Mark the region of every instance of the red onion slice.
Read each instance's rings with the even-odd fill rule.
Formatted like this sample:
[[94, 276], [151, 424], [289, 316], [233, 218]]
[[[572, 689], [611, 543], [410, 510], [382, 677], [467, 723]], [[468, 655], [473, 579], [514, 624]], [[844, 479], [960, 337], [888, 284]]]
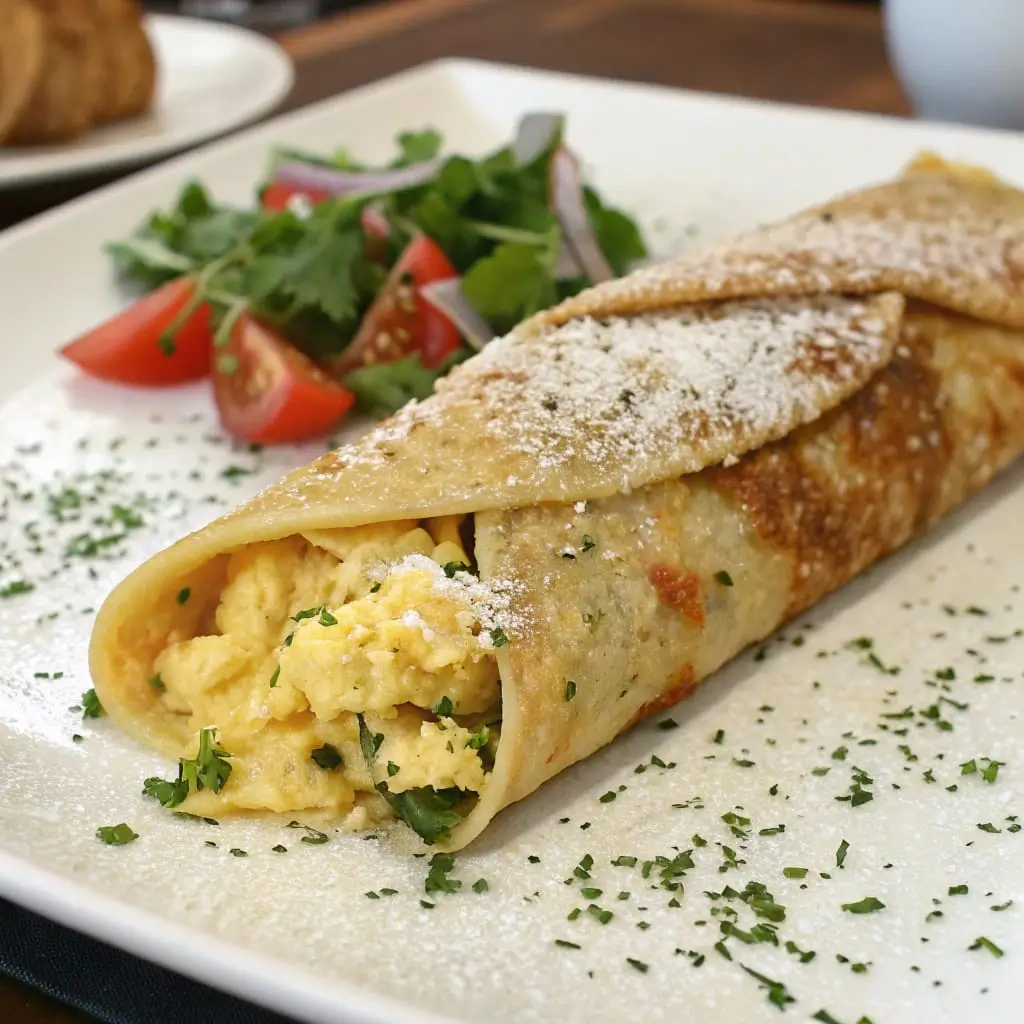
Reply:
[[584, 274], [594, 283], [611, 279], [615, 276], [599, 245], [593, 230], [586, 207], [578, 162], [575, 157], [564, 145], [560, 145], [552, 157], [549, 187], [552, 207], [562, 227], [568, 248], [575, 257]]
[[393, 192], [423, 184], [435, 177], [443, 163], [440, 158], [393, 170], [347, 171], [298, 162], [288, 162], [276, 167], [273, 180], [301, 188], [315, 190], [337, 196], [361, 193], [374, 194]]
[[520, 166], [531, 163], [560, 140], [564, 127], [564, 115], [538, 112], [525, 115], [520, 121], [515, 139], [512, 145], [512, 155]]
[[461, 290], [461, 278], [451, 278], [430, 283], [420, 288], [419, 293], [426, 301], [450, 320], [459, 330], [473, 349], [479, 351], [496, 336], [490, 326], [468, 301]]

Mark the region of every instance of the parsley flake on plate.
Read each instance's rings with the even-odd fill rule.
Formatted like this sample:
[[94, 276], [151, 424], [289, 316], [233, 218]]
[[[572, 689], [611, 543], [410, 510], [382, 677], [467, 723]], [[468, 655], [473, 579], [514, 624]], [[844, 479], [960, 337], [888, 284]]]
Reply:
[[96, 835], [104, 844], [117, 846], [124, 845], [132, 842], [138, 838], [138, 834], [132, 830], [130, 826], [124, 823], [111, 826], [101, 826], [96, 830]]

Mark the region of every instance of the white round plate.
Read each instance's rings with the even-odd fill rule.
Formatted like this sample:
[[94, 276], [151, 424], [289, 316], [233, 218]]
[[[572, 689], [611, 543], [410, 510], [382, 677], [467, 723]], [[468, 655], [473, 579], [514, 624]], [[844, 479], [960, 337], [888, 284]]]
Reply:
[[145, 24], [155, 49], [159, 67], [157, 93], [151, 111], [141, 117], [97, 128], [74, 142], [55, 146], [0, 148], [0, 188], [12, 187], [150, 160], [185, 148], [243, 125], [271, 110], [289, 94], [295, 76], [290, 58], [276, 43], [253, 32], [225, 24], [172, 16], [150, 15]]

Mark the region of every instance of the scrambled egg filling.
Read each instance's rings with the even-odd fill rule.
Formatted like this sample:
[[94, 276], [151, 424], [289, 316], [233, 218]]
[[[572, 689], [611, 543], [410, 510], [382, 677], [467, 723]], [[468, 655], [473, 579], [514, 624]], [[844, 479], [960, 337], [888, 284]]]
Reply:
[[[417, 523], [403, 522], [309, 534], [253, 544], [233, 553], [212, 621], [199, 625], [203, 635], [172, 635], [152, 667], [162, 686], [160, 699], [168, 710], [188, 717], [196, 749], [200, 730], [215, 726], [217, 747], [230, 754], [231, 775], [223, 788], [192, 790], [186, 808], [202, 815], [241, 810], [353, 812], [352, 825], [368, 824], [390, 813], [378, 793], [401, 794], [424, 787], [478, 795], [486, 784], [489, 758], [500, 729], [500, 688], [492, 643], [463, 587], [443, 585], [470, 564], [454, 517]], [[366, 737], [376, 747], [371, 774], [366, 755]], [[366, 729], [361, 745], [359, 715]]]

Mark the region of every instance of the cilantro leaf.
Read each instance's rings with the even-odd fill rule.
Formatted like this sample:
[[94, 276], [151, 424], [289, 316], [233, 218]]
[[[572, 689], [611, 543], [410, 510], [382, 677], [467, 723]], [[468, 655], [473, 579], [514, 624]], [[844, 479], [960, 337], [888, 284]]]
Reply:
[[617, 275], [623, 275], [632, 263], [645, 257], [647, 253], [641, 234], [635, 222], [619, 210], [604, 205], [594, 189], [584, 187], [584, 195], [590, 222], [599, 246], [608, 262]]
[[536, 248], [518, 243], [505, 243], [498, 246], [491, 255], [477, 262], [462, 279], [462, 290], [467, 300], [491, 325], [498, 334], [505, 333], [522, 320], [555, 302], [558, 294], [551, 272], [551, 260], [545, 261], [545, 254]]
[[356, 369], [345, 376], [343, 384], [355, 394], [360, 407], [373, 416], [388, 415], [396, 411], [413, 399], [422, 400], [433, 394], [436, 379], [445, 375], [453, 364], [466, 356], [462, 352], [433, 369], [424, 367], [418, 352], [410, 356], [393, 362], [370, 365]]
[[439, 132], [433, 129], [405, 132], [399, 134], [396, 139], [400, 154], [392, 164], [392, 167], [401, 167], [432, 160], [439, 155], [443, 140]]

